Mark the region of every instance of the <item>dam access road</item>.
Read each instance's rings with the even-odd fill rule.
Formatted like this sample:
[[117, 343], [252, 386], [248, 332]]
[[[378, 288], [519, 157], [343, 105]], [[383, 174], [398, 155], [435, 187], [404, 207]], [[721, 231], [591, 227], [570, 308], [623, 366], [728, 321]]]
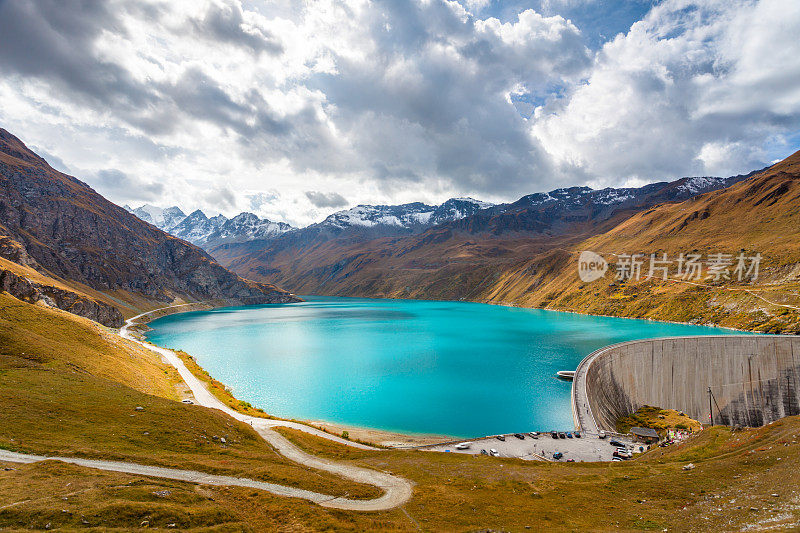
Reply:
[[383, 496], [367, 500], [359, 500], [333, 496], [302, 489], [237, 477], [213, 475], [197, 471], [174, 469], [125, 462], [96, 460], [68, 457], [42, 456], [0, 451], [0, 461], [22, 463], [56, 460], [91, 468], [205, 484], [239, 486], [263, 490], [279, 496], [305, 499], [325, 507], [353, 511], [378, 511], [391, 509], [403, 505], [411, 498], [413, 484], [404, 478], [380, 471], [345, 464], [317, 457], [305, 452], [271, 428], [278, 426], [293, 428], [349, 446], [367, 450], [378, 450], [373, 447], [349, 441], [296, 422], [266, 419], [245, 415], [230, 409], [209, 392], [203, 383], [192, 374], [174, 352], [138, 340], [131, 334], [130, 327], [150, 311], [127, 320], [120, 330], [120, 336], [157, 353], [175, 367], [193, 394], [197, 404], [222, 411], [232, 417], [249, 425], [279, 453], [293, 461], [310, 468], [326, 471], [356, 482], [375, 486], [383, 491]]
[[369, 500], [359, 500], [340, 498], [289, 487], [281, 487], [280, 494], [268, 488], [262, 489], [280, 495], [309, 499], [327, 507], [345, 510], [360, 511], [374, 511], [391, 509], [407, 502], [412, 496], [412, 483], [403, 478], [375, 470], [348, 465], [316, 457], [303, 451], [281, 435], [271, 429], [277, 426], [289, 427], [303, 431], [346, 445], [362, 449], [377, 449], [370, 446], [345, 440], [300, 423], [260, 418], [238, 413], [224, 404], [211, 393], [200, 380], [193, 375], [173, 351], [155, 346], [137, 339], [131, 334], [130, 329], [135, 322], [150, 313], [144, 313], [127, 320], [119, 334], [124, 338], [130, 340], [158, 353], [177, 369], [182, 378], [191, 390], [198, 404], [223, 411], [231, 417], [251, 425], [255, 431], [280, 453], [289, 459], [307, 467], [326, 471], [356, 482], [374, 485], [385, 492], [381, 497]]

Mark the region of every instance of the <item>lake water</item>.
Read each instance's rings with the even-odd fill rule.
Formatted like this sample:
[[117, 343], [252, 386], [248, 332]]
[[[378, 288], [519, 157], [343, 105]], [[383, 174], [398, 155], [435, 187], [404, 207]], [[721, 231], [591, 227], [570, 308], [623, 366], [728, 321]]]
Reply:
[[557, 370], [574, 370], [583, 357], [605, 345], [634, 339], [686, 335], [718, 335], [736, 332], [725, 329], [458, 302], [311, 297], [302, 303], [248, 307], [235, 307], [170, 315], [151, 322], [148, 340], [160, 346], [185, 350], [216, 378], [230, 387], [235, 396], [280, 417], [328, 421], [351, 425], [417, 433], [432, 433], [466, 437], [497, 433], [572, 428], [570, 384], [554, 377]]

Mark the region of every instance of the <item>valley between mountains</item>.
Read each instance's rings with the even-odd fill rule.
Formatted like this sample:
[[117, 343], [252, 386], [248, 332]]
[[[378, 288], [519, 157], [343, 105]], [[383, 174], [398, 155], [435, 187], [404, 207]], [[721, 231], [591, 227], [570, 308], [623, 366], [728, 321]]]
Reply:
[[[279, 232], [253, 228], [276, 228], [276, 223], [245, 213], [223, 223], [227, 240], [219, 239], [220, 229], [198, 241], [218, 262], [244, 277], [280, 286], [297, 294], [391, 298], [462, 300], [605, 315], [708, 324], [774, 333], [798, 333], [800, 327], [800, 152], [779, 163], [751, 174], [722, 178], [698, 177], [650, 184], [639, 188], [594, 190], [581, 186], [528, 195], [510, 204], [493, 205], [471, 199], [452, 199], [438, 206], [411, 204], [392, 206], [360, 206], [329, 215], [324, 221], [302, 228], [281, 227]], [[697, 255], [704, 261], [720, 253], [732, 260], [740, 255], [761, 257], [757, 278], [741, 279], [730, 275], [736, 264], [731, 264], [724, 276], [647, 277], [648, 258], [665, 256], [674, 261], [681, 256]], [[578, 257], [583, 250], [595, 251], [609, 261], [609, 270], [603, 279], [585, 284], [578, 276]], [[617, 279], [619, 257], [640, 254], [646, 272], [637, 278]], [[249, 220], [246, 231], [232, 232], [240, 220]], [[165, 224], [174, 209], [155, 212]], [[172, 230], [181, 235], [193, 213]], [[135, 211], [147, 218], [145, 211], [146, 206]]]

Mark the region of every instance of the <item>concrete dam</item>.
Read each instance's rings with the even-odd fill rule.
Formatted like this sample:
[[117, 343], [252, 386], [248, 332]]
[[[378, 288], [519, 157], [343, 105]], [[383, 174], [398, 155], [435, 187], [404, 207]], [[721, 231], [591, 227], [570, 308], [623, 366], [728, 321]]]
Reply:
[[800, 414], [800, 337], [756, 335], [731, 335], [724, 336], [684, 337], [638, 340], [605, 347], [587, 356], [577, 368], [573, 383], [572, 404], [576, 428], [591, 432], [601, 429], [614, 431], [617, 420], [634, 412], [643, 405], [676, 409], [705, 424], [710, 422], [710, 406], [715, 424], [758, 427], [786, 416]]

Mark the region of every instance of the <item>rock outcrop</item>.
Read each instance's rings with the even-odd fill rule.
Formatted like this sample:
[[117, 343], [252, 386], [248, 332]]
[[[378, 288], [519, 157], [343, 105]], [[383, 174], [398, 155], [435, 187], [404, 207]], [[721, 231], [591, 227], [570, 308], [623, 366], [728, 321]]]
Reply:
[[124, 318], [118, 309], [109, 305], [70, 291], [56, 287], [37, 283], [8, 270], [0, 269], [0, 291], [6, 292], [19, 299], [31, 303], [43, 303], [95, 321], [106, 326], [118, 328], [124, 324]]

